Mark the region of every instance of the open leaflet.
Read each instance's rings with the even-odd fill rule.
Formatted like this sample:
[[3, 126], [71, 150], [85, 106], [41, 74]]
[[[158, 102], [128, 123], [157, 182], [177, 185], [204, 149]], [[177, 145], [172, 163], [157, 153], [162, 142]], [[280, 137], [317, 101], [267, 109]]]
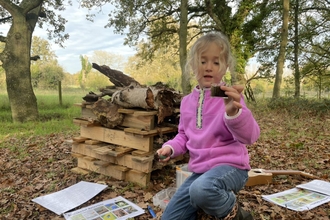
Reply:
[[295, 188], [281, 192], [269, 195], [264, 195], [262, 196], [265, 200], [286, 208], [296, 211], [304, 211], [312, 209], [325, 203], [330, 202], [330, 182], [319, 180], [314, 180], [305, 184], [297, 185]]

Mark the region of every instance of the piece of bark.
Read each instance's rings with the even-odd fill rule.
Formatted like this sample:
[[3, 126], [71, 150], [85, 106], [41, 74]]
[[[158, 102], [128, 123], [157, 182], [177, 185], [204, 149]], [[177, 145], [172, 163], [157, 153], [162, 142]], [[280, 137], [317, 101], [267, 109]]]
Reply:
[[97, 117], [98, 121], [105, 127], [109, 128], [113, 128], [122, 123], [124, 116], [123, 114], [117, 112], [120, 107], [120, 106], [104, 99], [100, 99], [94, 103], [91, 108], [93, 112]]
[[98, 64], [94, 63], [92, 63], [92, 67], [100, 72], [109, 78], [109, 79], [115, 86], [120, 87], [125, 87], [130, 85], [133, 83], [137, 85], [141, 85], [136, 80], [129, 76], [118, 70], [111, 69], [111, 68], [105, 65], [99, 66]]
[[173, 92], [165, 89], [161, 90], [158, 90], [155, 99], [155, 106], [158, 111], [157, 117], [158, 115], [158, 121], [157, 123], [159, 124], [164, 121], [165, 117], [171, 116], [174, 112], [174, 96]]

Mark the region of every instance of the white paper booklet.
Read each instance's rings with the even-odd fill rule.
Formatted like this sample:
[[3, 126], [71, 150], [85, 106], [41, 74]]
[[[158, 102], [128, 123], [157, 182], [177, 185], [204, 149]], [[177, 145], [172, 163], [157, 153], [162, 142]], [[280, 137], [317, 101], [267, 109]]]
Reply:
[[64, 216], [66, 220], [116, 220], [122, 220], [135, 217], [144, 213], [145, 211], [141, 208], [135, 204], [120, 196], [113, 199], [107, 200], [72, 212], [66, 213], [65, 212]]
[[304, 211], [312, 209], [325, 203], [330, 202], [330, 183], [324, 181], [318, 180], [314, 180], [308, 183], [299, 185], [295, 188], [281, 192], [269, 195], [262, 195], [263, 199], [283, 207], [296, 211]]
[[59, 215], [71, 210], [86, 202], [95, 196], [107, 187], [107, 185], [82, 181], [62, 190], [54, 193], [38, 197], [31, 201], [35, 202]]
[[300, 188], [309, 190], [321, 193], [330, 196], [330, 182], [328, 182], [320, 180], [313, 180], [313, 181], [303, 184], [297, 186], [297, 188]]

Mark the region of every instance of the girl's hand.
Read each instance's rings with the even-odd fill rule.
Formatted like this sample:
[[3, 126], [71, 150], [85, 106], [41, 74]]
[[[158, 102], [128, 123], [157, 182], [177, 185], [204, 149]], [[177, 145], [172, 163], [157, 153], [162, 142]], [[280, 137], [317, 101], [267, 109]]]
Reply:
[[156, 153], [159, 159], [159, 161], [164, 162], [166, 162], [170, 160], [170, 156], [172, 155], [172, 151], [171, 147], [167, 146], [163, 146], [165, 147], [158, 149]]
[[242, 108], [242, 106], [240, 103], [241, 98], [241, 94], [244, 88], [243, 86], [239, 85], [235, 85], [231, 87], [223, 86], [221, 86], [221, 89], [225, 91], [225, 93], [228, 97], [228, 99], [224, 99], [226, 107], [226, 112], [228, 116], [233, 116], [237, 114], [240, 108]]

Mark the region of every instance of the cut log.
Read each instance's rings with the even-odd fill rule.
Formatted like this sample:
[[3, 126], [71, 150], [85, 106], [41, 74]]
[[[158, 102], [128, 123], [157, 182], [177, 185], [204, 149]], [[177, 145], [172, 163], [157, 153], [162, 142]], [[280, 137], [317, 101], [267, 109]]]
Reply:
[[138, 107], [143, 108], [148, 110], [151, 109], [155, 109], [154, 102], [154, 97], [153, 93], [150, 88], [137, 87], [133, 85], [124, 88], [120, 90], [119, 90], [113, 94], [111, 99], [113, 103], [115, 103], [125, 108], [134, 108]]

